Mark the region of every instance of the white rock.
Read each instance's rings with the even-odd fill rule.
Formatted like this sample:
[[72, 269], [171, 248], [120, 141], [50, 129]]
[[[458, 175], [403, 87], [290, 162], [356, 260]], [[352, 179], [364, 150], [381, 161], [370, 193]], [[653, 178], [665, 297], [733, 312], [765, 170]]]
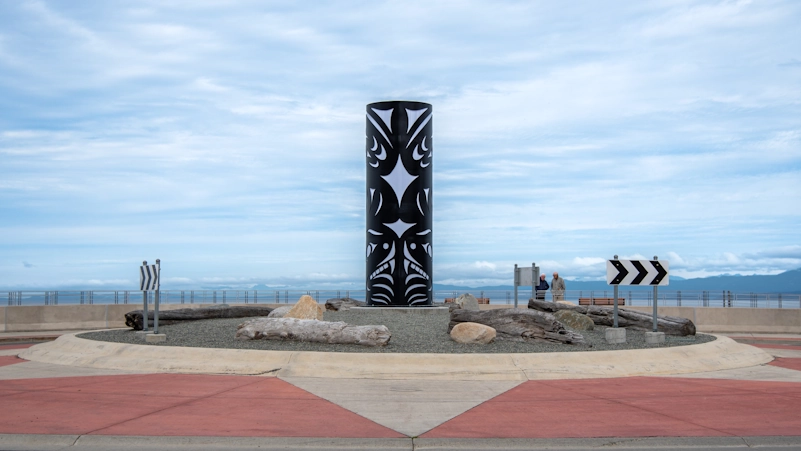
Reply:
[[467, 293], [459, 296], [454, 301], [455, 304], [459, 305], [461, 309], [468, 310], [476, 311], [480, 310], [478, 302], [476, 298], [471, 294]]
[[287, 306], [282, 306], [274, 309], [274, 310], [269, 313], [268, 318], [281, 318], [285, 316], [293, 307], [292, 305], [285, 305]]

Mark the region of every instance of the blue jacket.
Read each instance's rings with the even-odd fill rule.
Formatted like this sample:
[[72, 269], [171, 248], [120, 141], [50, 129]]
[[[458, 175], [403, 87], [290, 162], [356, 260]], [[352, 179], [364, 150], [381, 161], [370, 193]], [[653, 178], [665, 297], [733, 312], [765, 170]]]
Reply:
[[539, 284], [539, 285], [536, 286], [536, 290], [539, 291], [546, 291], [549, 289], [549, 285], [546, 280], [541, 280]]

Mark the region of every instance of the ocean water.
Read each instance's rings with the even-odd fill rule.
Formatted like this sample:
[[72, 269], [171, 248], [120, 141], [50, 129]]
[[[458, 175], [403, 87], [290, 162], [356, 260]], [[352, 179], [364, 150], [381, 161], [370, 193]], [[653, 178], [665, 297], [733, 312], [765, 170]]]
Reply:
[[[330, 298], [350, 297], [365, 302], [365, 292], [350, 290], [165, 290], [160, 292], [160, 304], [209, 304], [294, 303], [303, 295], [309, 295], [321, 303]], [[721, 291], [670, 291], [662, 289], [658, 291], [658, 306], [722, 307], [779, 308], [801, 308], [801, 294], [757, 293], [739, 293]], [[12, 306], [102, 304], [122, 304], [143, 305], [143, 292], [136, 290], [118, 290], [114, 291], [84, 290], [78, 291], [60, 290], [56, 291], [0, 291], [0, 304]], [[439, 290], [434, 292], [434, 303], [442, 303], [447, 298], [454, 298], [467, 292], [478, 298], [490, 298], [490, 304], [514, 305], [514, 290], [467, 290], [463, 291]], [[618, 296], [629, 306], [651, 306], [653, 301], [652, 290], [632, 290], [620, 289]], [[579, 298], [613, 298], [613, 289], [608, 290], [576, 291], [565, 291], [565, 300], [577, 303]], [[518, 291], [518, 306], [524, 307], [532, 295], [529, 287], [521, 287]], [[148, 303], [153, 305], [155, 298], [154, 292], [148, 292]], [[553, 300], [549, 290], [546, 294], [546, 300]]]

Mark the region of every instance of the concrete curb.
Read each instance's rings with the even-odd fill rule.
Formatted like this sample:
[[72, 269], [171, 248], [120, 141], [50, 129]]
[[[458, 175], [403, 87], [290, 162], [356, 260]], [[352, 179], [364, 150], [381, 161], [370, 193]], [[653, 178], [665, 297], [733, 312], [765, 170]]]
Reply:
[[72, 334], [66, 334], [51, 342], [35, 345], [18, 353], [23, 359], [44, 363], [139, 372], [253, 375], [291, 377], [430, 380], [509, 380], [513, 381], [668, 375], [697, 373], [750, 367], [764, 364], [773, 360], [772, 356], [758, 348], [738, 343], [724, 336], [718, 336], [715, 341], [697, 345], [637, 350], [524, 354], [375, 354], [269, 351], [150, 346], [103, 342], [79, 338]]

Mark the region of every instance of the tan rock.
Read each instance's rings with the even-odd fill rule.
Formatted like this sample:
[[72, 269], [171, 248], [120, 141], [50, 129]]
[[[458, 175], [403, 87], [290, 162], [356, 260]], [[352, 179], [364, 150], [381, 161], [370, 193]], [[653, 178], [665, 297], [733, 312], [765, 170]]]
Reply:
[[492, 342], [496, 336], [496, 330], [493, 328], [482, 324], [470, 322], [466, 322], [455, 325], [450, 333], [451, 338], [459, 343], [474, 344], [487, 344]]
[[310, 295], [303, 295], [299, 300], [283, 317], [287, 318], [308, 319], [323, 320], [323, 309]]
[[555, 302], [558, 304], [561, 304], [574, 306], [578, 305], [575, 303], [570, 301], [560, 300]]

